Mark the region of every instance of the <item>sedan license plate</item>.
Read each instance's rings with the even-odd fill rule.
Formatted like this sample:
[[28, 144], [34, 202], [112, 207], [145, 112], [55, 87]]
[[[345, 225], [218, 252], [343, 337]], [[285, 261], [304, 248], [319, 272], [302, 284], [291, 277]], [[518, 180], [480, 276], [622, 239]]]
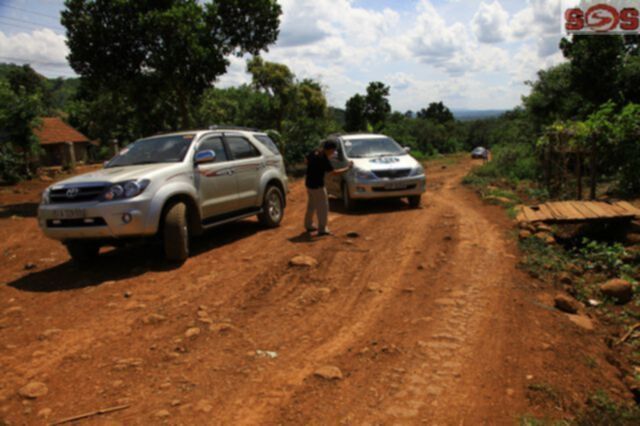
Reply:
[[53, 210], [48, 213], [49, 219], [81, 219], [85, 218], [86, 214], [85, 209], [60, 209], [56, 210]]
[[407, 184], [402, 182], [397, 182], [393, 183], [389, 183], [385, 184], [385, 189], [390, 190], [400, 190], [405, 189], [407, 188]]

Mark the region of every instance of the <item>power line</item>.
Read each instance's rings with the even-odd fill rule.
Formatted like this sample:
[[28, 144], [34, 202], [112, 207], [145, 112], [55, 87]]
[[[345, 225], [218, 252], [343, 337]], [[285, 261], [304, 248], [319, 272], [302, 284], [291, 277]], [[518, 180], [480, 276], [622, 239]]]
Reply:
[[[25, 20], [20, 19], [7, 16], [1, 16], [0, 14], [0, 18], [9, 20], [21, 23], [26, 23], [26, 24], [38, 26], [47, 28], [51, 29], [55, 29], [52, 27], [50, 27], [45, 24], [37, 22]], [[55, 26], [60, 29], [64, 29], [65, 28], [60, 25]]]
[[9, 5], [5, 5], [4, 7], [12, 9], [31, 14], [46, 17], [52, 19], [53, 19], [59, 22], [60, 17], [57, 17], [50, 15], [21, 8]]

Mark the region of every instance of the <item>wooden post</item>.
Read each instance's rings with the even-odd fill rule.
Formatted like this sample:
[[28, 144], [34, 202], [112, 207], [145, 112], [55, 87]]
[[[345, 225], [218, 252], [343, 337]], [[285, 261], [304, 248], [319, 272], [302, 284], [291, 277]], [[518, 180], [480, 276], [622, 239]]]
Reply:
[[577, 186], [577, 198], [578, 200], [582, 200], [583, 194], [583, 185], [582, 178], [583, 180], [582, 169], [582, 161], [583, 161], [581, 152], [578, 152], [576, 156], [576, 164]]
[[70, 170], [74, 170], [76, 166], [76, 162], [74, 144], [70, 142], [66, 142], [65, 144], [67, 149], [67, 157], [68, 161], [65, 165], [66, 168]]
[[590, 165], [590, 200], [596, 200], [597, 178], [597, 151], [594, 147], [591, 152]]

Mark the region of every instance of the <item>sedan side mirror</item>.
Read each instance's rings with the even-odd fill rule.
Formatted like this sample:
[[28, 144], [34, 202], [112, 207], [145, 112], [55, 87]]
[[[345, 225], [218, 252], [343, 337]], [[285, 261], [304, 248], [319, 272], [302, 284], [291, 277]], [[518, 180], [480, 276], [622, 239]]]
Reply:
[[411, 151], [411, 147], [406, 146], [406, 147], [403, 148], [406, 153], [410, 153]]
[[216, 161], [216, 155], [215, 151], [211, 150], [205, 150], [203, 151], [197, 152], [194, 159], [194, 163], [197, 165], [203, 164], [212, 163]]

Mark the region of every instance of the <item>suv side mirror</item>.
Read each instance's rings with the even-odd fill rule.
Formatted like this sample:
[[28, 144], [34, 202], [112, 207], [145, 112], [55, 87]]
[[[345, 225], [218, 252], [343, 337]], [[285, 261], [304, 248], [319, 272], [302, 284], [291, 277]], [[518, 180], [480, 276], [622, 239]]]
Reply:
[[406, 153], [410, 153], [411, 151], [411, 147], [406, 146], [403, 148]]
[[194, 163], [197, 165], [211, 163], [216, 161], [216, 155], [215, 151], [211, 150], [206, 150], [198, 152], [197, 152], [194, 159]]

